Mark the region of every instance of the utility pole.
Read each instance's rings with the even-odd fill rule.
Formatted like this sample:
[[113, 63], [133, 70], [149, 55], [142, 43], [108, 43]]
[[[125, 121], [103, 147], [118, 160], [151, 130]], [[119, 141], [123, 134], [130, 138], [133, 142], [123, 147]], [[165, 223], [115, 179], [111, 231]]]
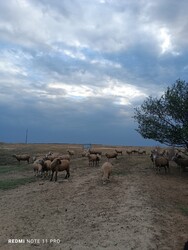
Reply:
[[27, 127], [26, 131], [25, 144], [27, 144], [28, 138], [28, 129]]

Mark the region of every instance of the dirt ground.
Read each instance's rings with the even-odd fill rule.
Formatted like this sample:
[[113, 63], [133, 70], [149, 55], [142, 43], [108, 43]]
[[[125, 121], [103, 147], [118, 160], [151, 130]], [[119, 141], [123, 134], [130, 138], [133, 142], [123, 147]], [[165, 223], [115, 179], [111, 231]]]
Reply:
[[[48, 178], [44, 180], [37, 176], [35, 182], [29, 183], [10, 190], [0, 190], [0, 249], [4, 250], [9, 249], [23, 250], [32, 249], [93, 250], [157, 250], [182, 250], [185, 243], [188, 239], [188, 172], [180, 175], [176, 163], [170, 162], [171, 170], [171, 174], [165, 174], [163, 170], [160, 174], [156, 174], [152, 166], [149, 156], [149, 148], [146, 155], [135, 155], [128, 156], [123, 147], [123, 155], [110, 161], [114, 164], [110, 182], [104, 185], [101, 180], [101, 174], [100, 167], [107, 160], [103, 154], [100, 166], [88, 166], [88, 159], [80, 156], [81, 149], [79, 148], [76, 155], [71, 160], [71, 177], [67, 180], [64, 179], [65, 173], [58, 173], [58, 182], [50, 182]], [[23, 173], [14, 171], [0, 177], [4, 179], [20, 175], [29, 176], [33, 176], [32, 168], [32, 164], [28, 164], [28, 170]], [[13, 149], [5, 149], [5, 145], [0, 147], [5, 152], [12, 153]], [[102, 148], [103, 153], [114, 149]], [[46, 152], [48, 148], [42, 148], [40, 152]], [[20, 243], [9, 243], [14, 241], [20, 240]]]

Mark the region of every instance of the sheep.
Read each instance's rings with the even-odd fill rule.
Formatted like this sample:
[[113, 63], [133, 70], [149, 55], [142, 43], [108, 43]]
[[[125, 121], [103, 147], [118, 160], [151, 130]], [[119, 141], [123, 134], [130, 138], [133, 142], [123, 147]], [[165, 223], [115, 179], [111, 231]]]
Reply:
[[29, 165], [29, 163], [30, 155], [28, 154], [26, 154], [20, 155], [15, 154], [13, 155], [12, 156], [17, 159], [20, 164], [20, 161], [27, 161]]
[[133, 153], [135, 154], [138, 153], [138, 150], [133, 149], [132, 152]]
[[184, 158], [180, 155], [179, 154], [175, 154], [172, 158], [173, 161], [180, 167], [180, 171], [183, 171], [184, 172], [186, 167], [188, 167], [188, 158]]
[[97, 154], [89, 154], [87, 155], [89, 162], [89, 166], [91, 165], [95, 166], [94, 165], [96, 166], [99, 165], [99, 162], [101, 158], [101, 156]]
[[157, 151], [153, 151], [152, 156], [154, 165], [156, 169], [156, 172], [160, 173], [158, 172], [160, 172], [160, 168], [163, 167], [165, 168], [165, 172], [166, 174], [168, 169], [168, 173], [170, 171], [169, 164], [169, 160], [165, 157], [158, 155]]
[[131, 150], [126, 150], [126, 152], [129, 156], [133, 153], [132, 152]]
[[116, 153], [122, 155], [123, 154], [122, 150], [118, 149], [115, 149]]
[[86, 157], [88, 155], [88, 151], [84, 150], [86, 151], [83, 151], [81, 155], [82, 157]]
[[117, 159], [118, 154], [116, 153], [110, 153], [112, 154], [106, 153], [105, 155], [109, 161], [110, 158], [116, 158]]
[[50, 181], [54, 180], [53, 179], [54, 171], [55, 173], [55, 181], [57, 181], [57, 175], [58, 171], [66, 171], [66, 174], [65, 179], [69, 178], [70, 176], [70, 161], [68, 160], [62, 160], [58, 158], [57, 158], [53, 160], [51, 164], [51, 168], [52, 172]]
[[146, 151], [144, 150], [140, 150], [139, 149], [138, 154], [141, 155], [145, 154], [146, 156]]
[[67, 150], [68, 154], [71, 156], [73, 156], [75, 154], [73, 150]]
[[48, 152], [50, 153], [46, 154], [45, 159], [48, 160], [52, 161], [56, 158], [59, 157], [60, 154], [58, 153], [54, 153]]
[[69, 160], [70, 162], [70, 155], [68, 154], [64, 155], [60, 155], [58, 158], [62, 160]]
[[33, 165], [33, 169], [36, 177], [37, 175], [38, 177], [38, 173], [41, 177], [42, 173], [44, 164], [44, 160], [42, 159], [36, 159], [38, 160], [34, 161]]
[[51, 172], [51, 161], [49, 160], [45, 160], [44, 162], [42, 171], [47, 173], [47, 176], [50, 170]]
[[89, 149], [88, 152], [91, 154], [95, 154], [102, 155], [102, 153], [103, 152], [99, 151], [93, 149]]
[[111, 174], [112, 170], [112, 164], [109, 162], [105, 162], [102, 166], [101, 168], [102, 172], [102, 178], [103, 184], [106, 184], [107, 181], [109, 181], [109, 178]]

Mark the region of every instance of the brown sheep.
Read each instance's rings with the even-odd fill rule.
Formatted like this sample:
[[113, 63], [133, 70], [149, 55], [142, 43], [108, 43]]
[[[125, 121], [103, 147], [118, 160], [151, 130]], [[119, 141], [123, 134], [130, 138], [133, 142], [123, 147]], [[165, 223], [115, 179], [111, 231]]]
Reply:
[[163, 167], [165, 168], [165, 172], [166, 174], [168, 169], [168, 173], [170, 171], [169, 164], [169, 159], [168, 159], [165, 157], [158, 155], [157, 151], [152, 151], [152, 156], [151, 160], [152, 159], [157, 172], [159, 173], [162, 166]]
[[48, 176], [49, 174], [49, 173], [51, 170], [51, 163], [53, 163], [49, 160], [45, 160], [43, 166], [43, 172], [45, 172]]
[[33, 165], [33, 169], [36, 177], [37, 176], [40, 175], [41, 176], [43, 171], [44, 163], [43, 159], [37, 159], [39, 160], [34, 161]]
[[97, 150], [91, 149], [90, 149], [87, 151], [91, 154], [95, 154], [102, 155], [102, 152]]
[[91, 165], [94, 166], [95, 164], [95, 166], [99, 165], [99, 162], [101, 158], [101, 156], [96, 154], [88, 154], [87, 157], [88, 155], [89, 165], [90, 167]]
[[115, 149], [116, 153], [122, 155], [123, 153], [123, 151], [119, 149]]
[[20, 161], [27, 161], [29, 165], [30, 154], [29, 156], [28, 154], [18, 155], [15, 154], [13, 155], [12, 156], [17, 159], [20, 164]]
[[126, 150], [126, 152], [129, 156], [133, 153], [132, 152], [131, 150]]
[[106, 184], [107, 181], [109, 181], [109, 178], [111, 174], [112, 170], [112, 164], [109, 162], [105, 162], [102, 166], [101, 168], [102, 172], [102, 178], [103, 184]]
[[166, 174], [168, 169], [168, 173], [170, 171], [169, 164], [169, 160], [167, 158], [163, 157], [157, 157], [154, 162], [155, 162], [156, 171], [159, 173], [160, 172], [160, 168], [163, 167], [165, 168], [165, 172]]
[[180, 165], [180, 171], [185, 171], [185, 168], [188, 167], [188, 158], [183, 158], [181, 155], [177, 154], [176, 155], [172, 157], [172, 159], [179, 167]]
[[107, 153], [105, 155], [109, 161], [110, 158], [116, 158], [117, 159], [118, 154], [116, 153], [109, 153], [111, 154]]
[[66, 155], [60, 155], [58, 158], [62, 160], [69, 160], [70, 162], [70, 155], [68, 154], [64, 154]]
[[75, 154], [73, 150], [67, 150], [67, 153], [71, 156], [73, 156]]
[[46, 154], [45, 159], [48, 160], [52, 161], [56, 158], [59, 157], [60, 154], [58, 153], [54, 153], [48, 152], [50, 153]]
[[57, 158], [53, 160], [51, 164], [51, 170], [52, 172], [50, 181], [54, 180], [53, 179], [54, 171], [55, 173], [55, 181], [57, 181], [57, 175], [58, 171], [66, 171], [66, 174], [65, 179], [69, 178], [70, 176], [70, 161], [68, 160], [62, 160], [58, 158]]

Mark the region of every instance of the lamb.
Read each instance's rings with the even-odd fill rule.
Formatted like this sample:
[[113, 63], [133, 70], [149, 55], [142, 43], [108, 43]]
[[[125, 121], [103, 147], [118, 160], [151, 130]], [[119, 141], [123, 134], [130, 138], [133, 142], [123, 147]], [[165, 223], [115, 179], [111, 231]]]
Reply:
[[109, 161], [110, 158], [116, 158], [117, 159], [118, 154], [116, 153], [110, 153], [112, 154], [106, 153], [105, 155]]
[[107, 181], [109, 181], [109, 178], [111, 174], [112, 170], [112, 164], [109, 162], [105, 162], [102, 166], [101, 168], [102, 172], [102, 178], [103, 184], [106, 184]]
[[122, 150], [118, 149], [115, 149], [116, 153], [122, 155], [123, 154]]
[[12, 155], [12, 156], [17, 159], [20, 164], [20, 161], [27, 161], [29, 165], [30, 154], [29, 156], [29, 154], [25, 154], [19, 155], [16, 154]]
[[51, 168], [52, 172], [50, 181], [54, 180], [53, 179], [54, 171], [55, 173], [55, 181], [57, 181], [57, 175], [58, 171], [66, 171], [66, 174], [65, 179], [69, 178], [70, 176], [70, 161], [68, 160], [62, 160], [58, 158], [57, 158], [53, 160], [51, 164]]
[[186, 167], [188, 167], [188, 158], [184, 158], [180, 155], [178, 154], [174, 154], [176, 155], [172, 157], [172, 159], [179, 167], [180, 165], [180, 171], [183, 171], [184, 172]]

